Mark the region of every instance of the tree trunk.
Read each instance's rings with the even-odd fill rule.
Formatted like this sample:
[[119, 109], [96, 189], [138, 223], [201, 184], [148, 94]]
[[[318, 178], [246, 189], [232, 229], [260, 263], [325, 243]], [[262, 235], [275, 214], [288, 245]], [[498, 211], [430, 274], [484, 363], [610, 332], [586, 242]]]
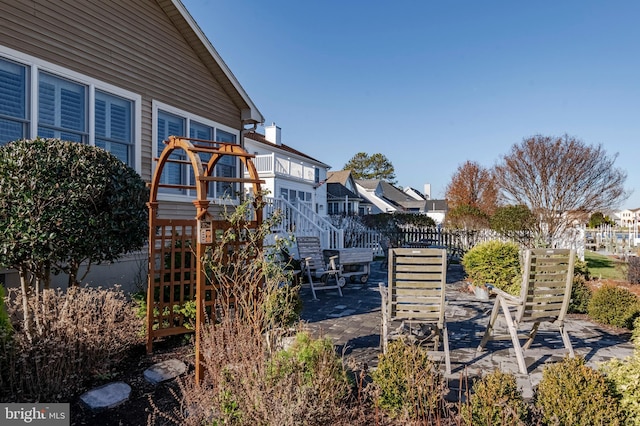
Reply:
[[29, 304], [29, 296], [31, 292], [30, 283], [28, 277], [28, 272], [20, 267], [19, 272], [21, 287], [22, 298], [23, 312], [23, 320], [24, 328], [27, 339], [31, 342], [33, 339], [33, 320], [32, 315], [30, 311]]

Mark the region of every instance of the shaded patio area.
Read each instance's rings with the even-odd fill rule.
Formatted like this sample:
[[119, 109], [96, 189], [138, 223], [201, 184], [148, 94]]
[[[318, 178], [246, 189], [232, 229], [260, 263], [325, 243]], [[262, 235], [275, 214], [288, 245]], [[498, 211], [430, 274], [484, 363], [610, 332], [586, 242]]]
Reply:
[[[544, 365], [561, 360], [566, 352], [557, 328], [542, 323], [533, 345], [524, 353], [529, 375], [519, 374], [516, 358], [510, 340], [489, 342], [486, 351], [477, 354], [476, 350], [485, 331], [493, 301], [480, 301], [472, 294], [465, 291], [464, 274], [461, 265], [453, 264], [448, 268], [447, 316], [452, 368], [452, 373], [448, 377], [452, 390], [458, 389], [457, 383], [466, 371], [469, 378], [499, 369], [515, 374], [526, 398], [531, 398], [534, 387], [540, 382]], [[379, 262], [373, 262], [370, 277], [366, 284], [348, 283], [342, 290], [344, 296], [340, 297], [336, 290], [317, 291], [318, 300], [313, 300], [309, 286], [303, 286], [301, 293], [304, 304], [302, 319], [314, 333], [330, 338], [348, 361], [373, 368], [377, 367], [380, 339], [381, 311], [378, 284], [387, 282], [387, 270], [381, 270]], [[584, 357], [588, 366], [594, 367], [612, 358], [624, 358], [633, 354], [633, 346], [629, 341], [629, 334], [606, 328], [579, 316], [570, 316], [565, 323], [576, 355]]]

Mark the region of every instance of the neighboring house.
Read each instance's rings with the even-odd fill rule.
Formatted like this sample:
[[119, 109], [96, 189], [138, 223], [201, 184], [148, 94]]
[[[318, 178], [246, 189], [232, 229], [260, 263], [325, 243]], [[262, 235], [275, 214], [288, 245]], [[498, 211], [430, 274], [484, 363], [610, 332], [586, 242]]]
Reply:
[[616, 218], [619, 225], [623, 227], [633, 227], [640, 222], [640, 207], [635, 209], [626, 209], [615, 213]]
[[[405, 212], [410, 213], [425, 214], [433, 219], [439, 225], [444, 221], [448, 208], [446, 200], [432, 200], [413, 188], [408, 188], [403, 191], [385, 181], [377, 180], [356, 180], [359, 195], [367, 200], [373, 206], [371, 214], [382, 213]], [[425, 188], [430, 188], [426, 184]]]
[[[21, 138], [54, 137], [103, 147], [139, 172], [144, 180], [150, 181], [158, 155], [164, 146], [162, 141], [171, 135], [239, 143], [244, 132], [263, 122], [263, 117], [228, 67], [179, 0], [114, 0], [95, 2], [72, 0], [62, 2], [43, 0], [0, 0], [0, 144]], [[162, 191], [159, 216], [194, 219], [193, 194], [190, 189], [174, 189]], [[178, 162], [167, 166], [162, 180], [166, 184], [187, 185], [193, 179], [182, 164]], [[232, 201], [241, 188], [217, 181], [211, 188], [211, 197], [215, 205]], [[101, 282], [126, 282], [123, 275], [139, 272], [145, 255], [139, 255], [125, 273], [110, 271], [97, 273]], [[216, 171], [217, 176], [239, 176], [238, 161], [225, 158]]]
[[427, 199], [425, 202], [425, 209], [426, 215], [430, 217], [434, 220], [437, 225], [441, 225], [444, 221], [446, 217], [448, 210], [448, 205], [447, 200], [443, 199]]
[[366, 214], [392, 213], [399, 211], [398, 207], [384, 198], [380, 180], [356, 180], [356, 187], [359, 195], [371, 205], [371, 210]]
[[416, 199], [415, 197], [404, 192], [388, 182], [381, 180], [356, 180], [357, 183], [371, 193], [371, 188], [374, 188], [372, 192], [374, 196], [383, 199], [394, 207], [395, 211], [399, 211], [417, 213], [424, 212], [424, 199]]
[[350, 169], [328, 173], [326, 184], [327, 188], [327, 193], [328, 213], [336, 215], [360, 215], [367, 214], [371, 208], [371, 204], [363, 200], [358, 194], [356, 183], [352, 175]]
[[259, 175], [265, 182], [262, 188], [269, 191], [271, 197], [282, 198], [294, 204], [301, 202], [309, 206], [316, 213], [320, 215], [327, 215], [327, 187], [321, 184], [327, 179], [328, 170], [330, 166], [307, 155], [302, 152], [282, 143], [281, 129], [274, 124], [266, 127], [263, 135], [254, 131], [246, 133], [244, 139], [245, 150], [256, 156], [253, 160]]

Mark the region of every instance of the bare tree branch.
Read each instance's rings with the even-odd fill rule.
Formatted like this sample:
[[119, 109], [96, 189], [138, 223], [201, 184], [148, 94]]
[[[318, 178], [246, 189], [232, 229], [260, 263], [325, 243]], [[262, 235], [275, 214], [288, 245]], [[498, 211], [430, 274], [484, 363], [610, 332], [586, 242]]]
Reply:
[[591, 212], [608, 210], [616, 207], [630, 195], [624, 188], [627, 175], [624, 170], [613, 167], [618, 154], [609, 156], [601, 145], [593, 146], [587, 145], [582, 141], [569, 136], [555, 137], [536, 135], [512, 146], [511, 150], [495, 168], [495, 179], [500, 188], [502, 196], [507, 203], [527, 205], [538, 218], [536, 233], [549, 244], [570, 225], [577, 212], [585, 215]]

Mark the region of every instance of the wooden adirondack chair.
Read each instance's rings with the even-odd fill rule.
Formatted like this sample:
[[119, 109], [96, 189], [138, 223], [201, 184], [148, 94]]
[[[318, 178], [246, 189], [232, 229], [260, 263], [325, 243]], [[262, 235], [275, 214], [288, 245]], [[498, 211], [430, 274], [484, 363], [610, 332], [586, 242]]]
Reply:
[[302, 266], [302, 274], [307, 276], [312, 292], [314, 300], [317, 299], [316, 290], [337, 289], [341, 297], [342, 295], [341, 289], [346, 283], [346, 279], [342, 276], [341, 269], [336, 262], [337, 256], [330, 257], [328, 265], [325, 262], [319, 237], [297, 237], [296, 240], [300, 259]]
[[[517, 359], [519, 369], [522, 374], [527, 374], [527, 367], [525, 363], [523, 351], [529, 348], [535, 337], [541, 322], [548, 321], [557, 325], [565, 347], [568, 351], [570, 356], [575, 356], [567, 331], [564, 327], [564, 322], [571, 296], [575, 255], [575, 249], [532, 249], [526, 251], [522, 280], [521, 292], [519, 298], [491, 286], [489, 290], [497, 296], [486, 331], [477, 350], [482, 351], [489, 340], [511, 338]], [[509, 334], [494, 334], [494, 327], [500, 311], [504, 316]], [[524, 323], [533, 323], [530, 331], [522, 336], [528, 340], [521, 347], [520, 340], [522, 334], [521, 327]]]
[[[408, 334], [409, 339], [415, 339], [417, 343], [421, 343], [420, 337], [425, 335], [423, 326], [430, 326], [430, 340], [424, 342], [429, 344], [433, 343], [433, 352], [444, 356], [447, 375], [451, 373], [451, 368], [447, 328], [445, 317], [445, 294], [447, 263], [447, 254], [445, 249], [423, 248], [389, 248], [388, 278], [388, 288], [381, 284], [380, 289], [382, 300], [382, 322], [381, 341], [384, 352], [387, 348], [388, 341], [393, 338], [403, 338], [402, 334]], [[392, 327], [393, 322], [402, 321], [399, 334]], [[418, 333], [413, 332], [418, 329]]]

